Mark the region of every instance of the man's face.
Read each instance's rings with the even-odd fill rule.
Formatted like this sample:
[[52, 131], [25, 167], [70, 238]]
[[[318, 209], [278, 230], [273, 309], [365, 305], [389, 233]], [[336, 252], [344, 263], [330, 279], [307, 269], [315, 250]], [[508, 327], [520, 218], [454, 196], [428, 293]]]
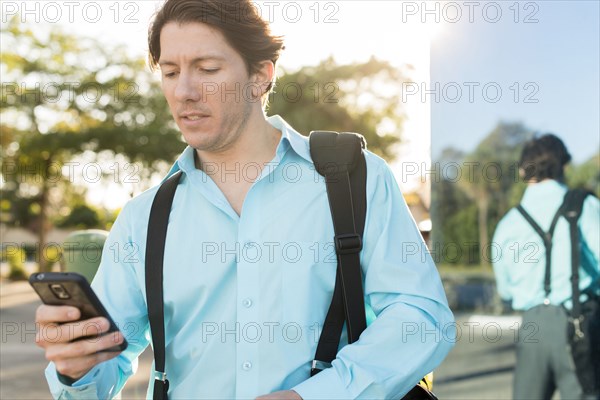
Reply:
[[205, 24], [192, 22], [181, 25], [170, 21], [163, 27], [160, 37], [161, 54], [159, 62], [162, 79], [162, 89], [174, 118], [188, 144], [198, 150], [216, 152], [224, 150], [239, 137], [253, 107], [261, 107], [260, 100], [252, 98], [252, 85], [243, 59], [226, 41], [221, 32]]

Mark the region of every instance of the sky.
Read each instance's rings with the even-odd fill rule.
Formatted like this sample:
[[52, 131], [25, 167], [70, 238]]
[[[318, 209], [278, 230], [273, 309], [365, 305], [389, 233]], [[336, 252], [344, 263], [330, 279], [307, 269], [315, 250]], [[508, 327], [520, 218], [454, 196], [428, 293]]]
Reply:
[[[457, 23], [448, 22], [455, 18], [450, 9], [446, 10], [446, 20], [440, 18], [442, 34], [431, 44], [431, 84], [440, 83], [440, 102], [432, 101], [432, 151], [434, 158], [447, 146], [469, 151], [500, 121], [519, 121], [535, 131], [554, 133], [562, 138], [577, 163], [585, 161], [599, 151], [600, 135], [600, 66], [599, 62], [600, 44], [600, 1], [554, 1], [520, 2], [518, 15], [513, 2], [496, 2], [501, 5], [502, 17], [497, 23], [493, 7], [488, 7], [487, 22], [483, 15], [483, 6], [473, 12], [473, 24], [465, 16]], [[458, 87], [462, 89], [462, 97], [457, 101]], [[469, 84], [473, 89], [473, 97], [469, 99]]]

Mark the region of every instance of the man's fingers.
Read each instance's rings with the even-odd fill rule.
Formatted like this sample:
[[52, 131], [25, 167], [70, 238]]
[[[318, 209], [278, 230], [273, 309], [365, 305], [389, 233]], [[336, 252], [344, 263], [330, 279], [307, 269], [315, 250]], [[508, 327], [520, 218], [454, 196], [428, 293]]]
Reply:
[[46, 359], [49, 361], [55, 361], [62, 359], [66, 359], [90, 356], [102, 350], [108, 349], [117, 345], [123, 342], [123, 335], [119, 332], [112, 332], [99, 337], [83, 339], [71, 343], [57, 344], [53, 346], [49, 346], [46, 350]]
[[102, 317], [98, 317], [82, 321], [80, 321], [65, 323], [59, 325], [51, 323], [40, 325], [36, 336], [36, 343], [43, 348], [46, 344], [67, 343], [78, 338], [82, 337], [99, 335], [108, 331], [110, 327], [108, 320]]
[[73, 379], [79, 379], [92, 368], [99, 363], [106, 361], [118, 356], [119, 352], [104, 352], [90, 355], [83, 357], [76, 358], [62, 359], [55, 361], [56, 370], [63, 375], [70, 377]]
[[36, 311], [36, 322], [40, 324], [75, 321], [80, 318], [80, 312], [78, 308], [70, 306], [55, 306], [47, 305], [43, 304], [38, 307]]

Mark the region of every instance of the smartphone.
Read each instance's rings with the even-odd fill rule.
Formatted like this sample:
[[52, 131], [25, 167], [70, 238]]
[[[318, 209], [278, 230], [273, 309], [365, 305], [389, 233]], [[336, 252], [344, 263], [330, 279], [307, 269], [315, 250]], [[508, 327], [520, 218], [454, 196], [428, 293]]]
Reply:
[[[30, 275], [29, 282], [44, 304], [51, 305], [64, 305], [73, 306], [79, 309], [81, 314], [80, 320], [85, 320], [96, 317], [104, 317], [109, 321], [110, 327], [108, 331], [104, 335], [119, 331], [116, 325], [97, 297], [86, 278], [80, 274], [69, 272], [64, 273], [60, 272], [49, 272], [45, 273], [35, 273]], [[122, 343], [100, 351], [102, 352], [121, 351], [126, 349], [128, 344], [125, 337]], [[73, 341], [88, 339], [96, 336], [96, 334], [75, 339]]]

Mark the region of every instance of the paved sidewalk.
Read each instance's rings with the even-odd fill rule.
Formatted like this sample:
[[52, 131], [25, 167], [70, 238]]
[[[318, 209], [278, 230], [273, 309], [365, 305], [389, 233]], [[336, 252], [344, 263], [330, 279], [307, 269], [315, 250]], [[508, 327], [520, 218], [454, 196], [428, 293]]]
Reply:
[[[4, 400], [23, 399], [39, 400], [52, 398], [49, 391], [44, 374], [47, 363], [42, 349], [35, 345], [35, 311], [41, 302], [27, 281], [17, 282], [10, 282], [3, 279], [0, 283], [0, 319], [1, 329], [0, 352], [0, 399]], [[127, 383], [122, 393], [122, 399], [145, 399], [147, 383], [153, 357], [150, 348], [141, 355], [138, 371]]]

